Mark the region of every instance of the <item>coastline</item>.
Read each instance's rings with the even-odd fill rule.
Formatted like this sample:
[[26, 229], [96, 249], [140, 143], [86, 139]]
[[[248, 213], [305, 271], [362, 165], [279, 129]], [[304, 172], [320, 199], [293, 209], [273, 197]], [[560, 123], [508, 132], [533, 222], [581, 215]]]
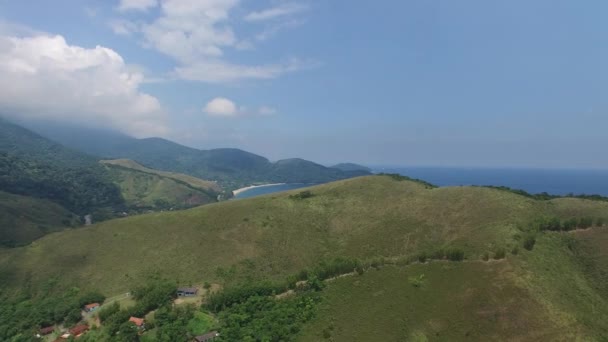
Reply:
[[272, 186], [288, 184], [286, 183], [275, 183], [271, 184], [255, 185], [254, 185], [241, 188], [231, 191], [235, 197], [240, 193], [245, 191], [248, 190], [256, 188]]

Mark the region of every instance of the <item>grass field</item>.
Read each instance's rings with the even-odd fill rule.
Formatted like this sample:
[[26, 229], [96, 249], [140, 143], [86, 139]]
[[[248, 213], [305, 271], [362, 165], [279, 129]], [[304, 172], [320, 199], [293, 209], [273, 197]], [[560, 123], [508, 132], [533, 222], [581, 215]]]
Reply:
[[[86, 289], [98, 289], [110, 295], [123, 292], [151, 273], [157, 272], [180, 282], [201, 283], [205, 281], [222, 283], [237, 279], [260, 278], [280, 278], [316, 264], [319, 260], [342, 256], [362, 258], [405, 256], [444, 247], [457, 246], [465, 250], [467, 258], [478, 259], [487, 251], [492, 251], [501, 246], [509, 247], [518, 243], [513, 237], [519, 233], [517, 228], [541, 214], [567, 210], [550, 202], [540, 202], [499, 190], [464, 187], [429, 189], [415, 182], [393, 180], [389, 177], [371, 176], [341, 181], [311, 188], [314, 197], [302, 200], [291, 199], [289, 195], [298, 191], [214, 204], [179, 212], [156, 213], [103, 222], [92, 227], [48, 236], [29, 246], [5, 253], [0, 264], [4, 285], [10, 287], [29, 282], [34, 286], [52, 277], [60, 277], [59, 283], [74, 284]], [[600, 205], [608, 211], [608, 203], [592, 203], [593, 207]], [[583, 200], [570, 201], [576, 205]]]
[[[316, 319], [307, 326], [300, 341], [420, 341], [433, 340], [454, 341], [477, 340], [556, 340], [560, 332], [551, 322], [548, 315], [534, 298], [514, 281], [514, 268], [508, 260], [498, 262], [485, 262], [479, 261], [462, 263], [436, 262], [399, 267], [389, 266], [367, 272], [361, 276], [340, 278], [330, 283], [323, 293], [324, 300]], [[423, 276], [422, 286], [413, 287], [410, 278]]]
[[62, 230], [76, 225], [80, 225], [78, 218], [72, 213], [59, 205], [47, 200], [24, 196], [11, 194], [0, 191], [0, 246], [13, 246], [24, 245], [48, 233]]

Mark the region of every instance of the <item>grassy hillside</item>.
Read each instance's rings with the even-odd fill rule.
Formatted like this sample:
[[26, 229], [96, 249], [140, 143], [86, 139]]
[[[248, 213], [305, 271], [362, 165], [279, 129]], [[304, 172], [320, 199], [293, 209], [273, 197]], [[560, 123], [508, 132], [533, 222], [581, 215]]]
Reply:
[[[60, 281], [85, 287], [93, 287], [102, 284], [108, 293], [120, 292], [151, 272], [158, 271], [171, 277], [191, 281], [221, 281], [225, 278], [268, 277], [283, 277], [315, 264], [320, 260], [341, 256], [364, 258], [411, 256], [424, 251], [431, 253], [440, 248], [457, 247], [463, 249], [467, 257], [478, 259], [485, 253], [503, 247], [508, 250], [520, 243], [513, 238], [521, 233], [517, 226], [524, 226], [540, 215], [561, 213], [581, 202], [575, 199], [568, 206], [548, 201], [537, 201], [499, 190], [464, 187], [428, 189], [420, 184], [407, 181], [396, 181], [388, 177], [372, 176], [337, 182], [311, 188], [313, 198], [293, 199], [288, 196], [299, 191], [210, 205], [181, 212], [149, 214], [101, 223], [90, 228], [49, 236], [28, 247], [16, 250], [5, 256], [9, 262], [0, 263], [1, 271], [11, 276], [2, 279], [13, 285], [24, 282], [24, 270], [32, 269], [30, 280], [34, 285], [53, 276], [61, 275]], [[608, 217], [608, 203], [592, 203], [593, 207], [599, 206]], [[231, 275], [216, 271], [218, 267], [228, 268], [236, 266]], [[54, 246], [67, 244], [69, 246], [58, 251]]]
[[101, 161], [102, 164], [117, 166], [142, 172], [156, 175], [172, 179], [184, 183], [189, 186], [206, 191], [221, 192], [221, 187], [215, 182], [205, 180], [195, 177], [183, 174], [171, 172], [166, 172], [148, 168], [134, 161], [127, 159], [117, 159], [115, 160], [105, 160]]
[[[335, 340], [422, 340], [598, 340], [608, 336], [608, 299], [606, 291], [606, 228], [565, 232], [535, 231], [536, 227], [547, 218], [591, 217], [608, 221], [608, 203], [577, 199], [537, 200], [502, 190], [476, 187], [431, 188], [421, 183], [384, 176], [370, 176], [341, 181], [301, 190], [209, 205], [179, 212], [156, 213], [104, 222], [88, 228], [51, 234], [26, 247], [0, 251], [0, 285], [9, 291], [29, 289], [35, 293], [52, 283], [67, 288], [76, 286], [84, 290], [100, 290], [108, 296], [124, 292], [154, 275], [160, 275], [179, 284], [219, 283], [226, 286], [263, 279], [279, 280], [336, 257], [349, 257], [370, 262], [374, 267], [364, 273], [328, 282], [315, 317], [299, 336], [303, 341]], [[411, 262], [431, 258], [439, 251], [463, 251], [463, 262], [434, 261], [425, 263]], [[534, 235], [534, 243], [528, 250], [522, 247]]]
[[221, 190], [216, 183], [199, 179], [191, 176], [175, 173], [159, 171], [147, 168], [133, 161], [123, 160], [101, 161], [108, 169], [112, 178], [119, 188], [128, 208], [132, 210], [144, 209], [159, 210], [157, 209], [186, 208], [216, 202]]
[[62, 230], [70, 226], [81, 225], [78, 217], [64, 208], [50, 201], [41, 199], [12, 194], [0, 191], [0, 246], [13, 246], [24, 245], [50, 232]]

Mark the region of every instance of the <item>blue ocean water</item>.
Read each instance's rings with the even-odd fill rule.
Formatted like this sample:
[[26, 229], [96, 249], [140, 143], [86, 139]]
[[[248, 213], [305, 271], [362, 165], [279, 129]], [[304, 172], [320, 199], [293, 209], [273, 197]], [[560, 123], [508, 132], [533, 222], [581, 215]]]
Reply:
[[[483, 185], [506, 186], [515, 189], [521, 189], [533, 194], [545, 192], [555, 195], [580, 194], [596, 194], [608, 196], [608, 170], [570, 170], [548, 169], [498, 169], [464, 168], [412, 167], [376, 167], [373, 172], [396, 173], [424, 180], [439, 186]], [[296, 189], [313, 185], [314, 184], [281, 184], [264, 187], [255, 188], [241, 192], [235, 198], [242, 199], [272, 193]]]
[[422, 167], [407, 167], [393, 168], [387, 167], [385, 168], [375, 168], [373, 172], [397, 173], [407, 176], [424, 180], [439, 186], [482, 185], [505, 186], [515, 189], [520, 189], [534, 194], [544, 192], [555, 195], [578, 194], [596, 194], [608, 196], [608, 170], [524, 169], [493, 169], [471, 168], [444, 168]]
[[315, 184], [293, 183], [291, 184], [284, 184], [272, 185], [261, 187], [253, 188], [242, 192], [235, 196], [235, 198], [240, 199], [252, 197], [266, 194], [284, 191], [296, 189], [311, 186]]

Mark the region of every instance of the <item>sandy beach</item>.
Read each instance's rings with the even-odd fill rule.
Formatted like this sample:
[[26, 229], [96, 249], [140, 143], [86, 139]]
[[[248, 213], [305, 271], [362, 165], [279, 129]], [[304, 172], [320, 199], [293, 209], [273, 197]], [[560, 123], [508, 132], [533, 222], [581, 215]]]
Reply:
[[233, 191], [233, 195], [236, 196], [240, 193], [247, 190], [255, 188], [273, 186], [287, 184], [285, 183], [272, 183], [274, 184], [255, 185], [250, 186], [241, 188], [234, 190]]

